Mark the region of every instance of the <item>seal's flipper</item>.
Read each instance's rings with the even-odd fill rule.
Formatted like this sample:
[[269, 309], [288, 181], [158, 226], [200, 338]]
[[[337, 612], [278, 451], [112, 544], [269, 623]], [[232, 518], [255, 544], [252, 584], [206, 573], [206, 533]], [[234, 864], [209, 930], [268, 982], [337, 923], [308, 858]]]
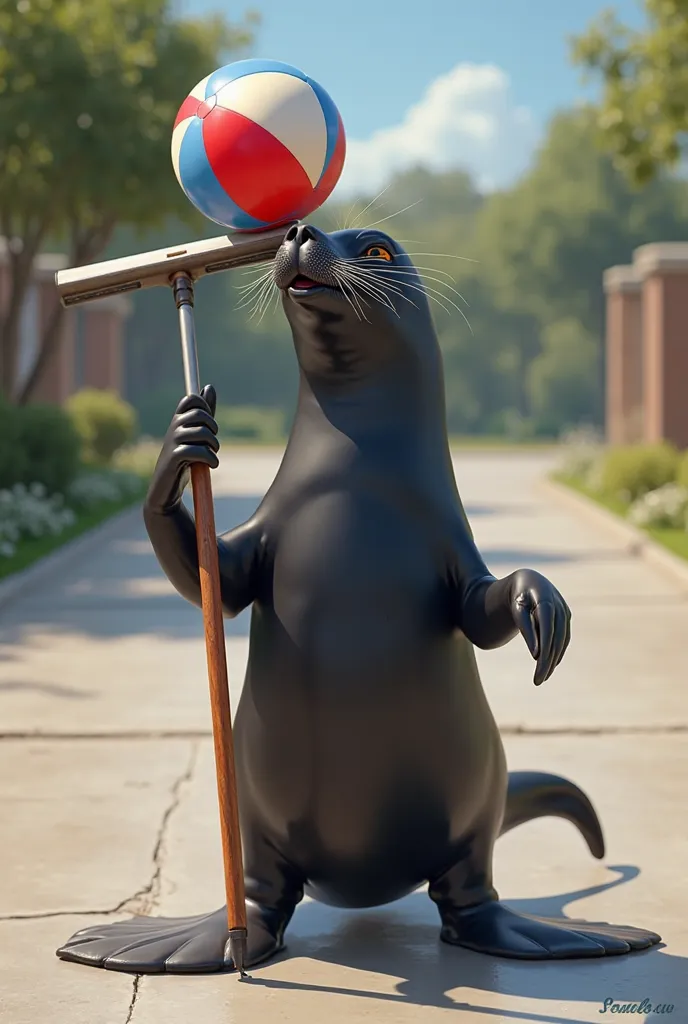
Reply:
[[553, 774], [530, 771], [509, 772], [506, 807], [500, 835], [528, 821], [545, 816], [554, 816], [566, 819], [576, 826], [584, 837], [593, 856], [600, 860], [604, 857], [605, 847], [601, 824], [590, 800], [582, 790], [569, 780]]
[[573, 959], [619, 955], [649, 948], [662, 940], [658, 934], [641, 929], [607, 924], [538, 918], [517, 914], [498, 901], [489, 901], [479, 906], [452, 911], [446, 905], [441, 908], [442, 922], [441, 939], [446, 942], [476, 951], [506, 958], [535, 960], [558, 959]]
[[[137, 974], [186, 973], [207, 973], [233, 969], [233, 964], [225, 961], [224, 955], [228, 934], [227, 909], [223, 908], [211, 914], [187, 918], [162, 918], [136, 917], [129, 921], [93, 926], [77, 931], [56, 953], [63, 960], [106, 969]], [[278, 928], [278, 921], [255, 904], [247, 902], [248, 940], [246, 966], [252, 966], [267, 959], [283, 948], [283, 922]]]

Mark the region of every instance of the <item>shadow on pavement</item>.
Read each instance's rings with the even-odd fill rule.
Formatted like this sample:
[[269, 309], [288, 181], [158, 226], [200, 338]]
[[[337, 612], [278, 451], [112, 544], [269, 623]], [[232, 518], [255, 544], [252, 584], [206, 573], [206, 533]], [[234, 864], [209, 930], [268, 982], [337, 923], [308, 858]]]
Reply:
[[[593, 1005], [600, 1012], [607, 998], [622, 1002], [674, 1003], [676, 1021], [683, 1020], [688, 1004], [688, 959], [663, 952], [661, 946], [627, 956], [568, 961], [531, 962], [497, 959], [440, 943], [438, 913], [425, 892], [417, 892], [396, 904], [371, 912], [340, 911], [312, 902], [299, 907], [287, 935], [288, 951], [282, 958], [300, 957], [339, 965], [373, 975], [387, 975], [399, 980], [394, 994], [361, 989], [291, 982], [262, 978], [257, 968], [251, 983], [274, 989], [338, 993], [352, 996], [352, 1019], [356, 1019], [355, 997], [484, 1014], [487, 1020], [534, 1022], [538, 1024], [585, 1024], [573, 1015], [558, 1015], [457, 1001], [455, 989], [463, 987], [507, 997]], [[507, 905], [521, 913], [565, 920], [564, 908], [571, 903], [629, 882], [641, 873], [636, 866], [609, 867], [619, 875], [613, 881], [581, 890], [530, 900], [504, 900]]]
[[[118, 536], [108, 538], [103, 547], [75, 557], [58, 575], [54, 573], [16, 598], [13, 604], [3, 606], [0, 644], [18, 644], [30, 642], [31, 633], [60, 631], [100, 638], [140, 635], [154, 635], [176, 639], [195, 639], [203, 636], [202, 613], [175, 592], [162, 573], [147, 536], [139, 508], [122, 523]], [[525, 565], [534, 568], [565, 563], [627, 558], [623, 551], [566, 552], [539, 549], [482, 547], [482, 554], [489, 566], [499, 566], [504, 573]], [[215, 499], [217, 532], [223, 533], [248, 520], [262, 500], [262, 496], [221, 496]], [[224, 620], [227, 637], [247, 637], [250, 629], [250, 609], [233, 620]], [[515, 511], [509, 505], [469, 505], [466, 510], [469, 518]], [[528, 512], [529, 506], [513, 506], [521, 514]]]

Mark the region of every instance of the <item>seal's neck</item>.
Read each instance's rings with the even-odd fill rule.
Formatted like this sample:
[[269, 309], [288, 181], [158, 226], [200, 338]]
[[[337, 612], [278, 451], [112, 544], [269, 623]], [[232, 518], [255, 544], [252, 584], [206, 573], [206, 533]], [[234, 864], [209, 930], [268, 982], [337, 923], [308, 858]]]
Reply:
[[340, 387], [322, 378], [314, 378], [301, 371], [297, 410], [284, 459], [293, 467], [296, 462], [319, 475], [333, 465], [365, 463], [371, 470], [402, 475], [407, 478], [429, 478], [437, 484], [444, 479], [452, 491], [455, 487], [446, 429], [444, 394], [441, 377], [430, 387], [416, 375], [393, 374], [386, 368], [378, 380], [375, 375], [352, 386]]

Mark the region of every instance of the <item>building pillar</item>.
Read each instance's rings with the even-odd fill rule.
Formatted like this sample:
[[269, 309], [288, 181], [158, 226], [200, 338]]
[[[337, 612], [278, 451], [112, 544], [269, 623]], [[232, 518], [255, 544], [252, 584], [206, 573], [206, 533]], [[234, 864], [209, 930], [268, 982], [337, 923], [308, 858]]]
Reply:
[[682, 448], [688, 448], [688, 243], [652, 243], [640, 247], [634, 251], [634, 266], [642, 281], [644, 438], [649, 442], [666, 440]]
[[619, 265], [606, 270], [603, 277], [606, 300], [606, 434], [607, 442], [614, 445], [634, 443], [643, 437], [643, 368], [641, 280], [633, 266]]
[[86, 304], [82, 307], [83, 327], [82, 386], [102, 390], [114, 390], [120, 395], [123, 389], [124, 373], [125, 321], [131, 310], [131, 302], [125, 296], [112, 296]]

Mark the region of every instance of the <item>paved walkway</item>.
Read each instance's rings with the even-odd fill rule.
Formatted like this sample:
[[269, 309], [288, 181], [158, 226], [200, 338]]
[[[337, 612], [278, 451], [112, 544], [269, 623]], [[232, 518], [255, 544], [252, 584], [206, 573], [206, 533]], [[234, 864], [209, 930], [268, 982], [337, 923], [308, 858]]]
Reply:
[[[688, 825], [685, 812], [688, 787], [688, 602], [671, 580], [624, 552], [619, 541], [537, 495], [538, 480], [547, 469], [547, 455], [466, 454], [457, 458], [457, 476], [480, 547], [497, 576], [524, 564], [539, 569], [557, 583], [574, 611], [573, 640], [568, 655], [548, 685], [533, 688], [531, 659], [518, 639], [500, 651], [479, 654], [486, 690], [504, 732], [510, 766], [541, 768], [569, 775], [592, 795], [605, 828], [609, 853], [603, 865], [591, 859], [581, 838], [565, 821], [540, 820], [515, 831], [498, 842], [495, 879], [502, 895], [530, 911], [648, 926], [663, 933], [665, 948], [607, 961], [531, 964], [497, 960], [439, 945], [437, 912], [423, 893], [376, 911], [345, 913], [304, 902], [290, 927], [288, 956], [255, 972], [252, 985], [240, 985], [233, 976], [145, 978], [136, 984], [131, 977], [60, 963], [54, 948], [77, 928], [137, 911], [166, 915], [204, 912], [222, 903], [222, 883], [201, 615], [173, 592], [156, 566], [137, 512], [125, 519], [101, 550], [87, 552], [0, 611], [0, 1020], [9, 1024], [206, 1024], [379, 1021], [532, 1022], [558, 1024], [597, 1021], [605, 999], [675, 1004], [673, 1016], [637, 1014], [631, 1019], [688, 1021]], [[278, 455], [235, 453], [214, 476], [220, 528], [242, 521], [253, 510], [277, 468]], [[245, 666], [248, 616], [228, 624], [228, 657], [235, 705]]]

